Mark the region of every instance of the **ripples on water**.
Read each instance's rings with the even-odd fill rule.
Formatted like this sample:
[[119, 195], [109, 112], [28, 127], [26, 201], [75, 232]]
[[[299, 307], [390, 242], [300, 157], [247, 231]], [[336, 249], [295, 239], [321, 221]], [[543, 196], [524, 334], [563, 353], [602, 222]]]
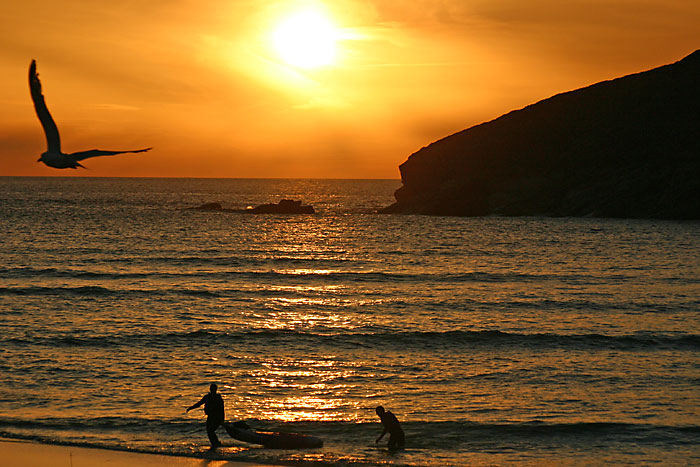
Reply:
[[[0, 219], [4, 238], [0, 246], [0, 435], [54, 442], [199, 456], [207, 450], [202, 417], [184, 412], [216, 380], [225, 398], [228, 419], [243, 419], [261, 429], [304, 431], [325, 438], [325, 448], [311, 451], [269, 451], [230, 441], [220, 454], [223, 459], [320, 464], [470, 465], [566, 465], [663, 463], [680, 465], [700, 462], [700, 391], [700, 225], [692, 223], [587, 219], [489, 218], [474, 219], [375, 215], [373, 211], [390, 203], [397, 181], [60, 179], [1, 178]], [[317, 216], [258, 216], [181, 210], [214, 200], [234, 209], [284, 198], [301, 199], [317, 208]], [[373, 442], [381, 431], [373, 408], [381, 403], [398, 415], [407, 432], [408, 449], [392, 456]]]

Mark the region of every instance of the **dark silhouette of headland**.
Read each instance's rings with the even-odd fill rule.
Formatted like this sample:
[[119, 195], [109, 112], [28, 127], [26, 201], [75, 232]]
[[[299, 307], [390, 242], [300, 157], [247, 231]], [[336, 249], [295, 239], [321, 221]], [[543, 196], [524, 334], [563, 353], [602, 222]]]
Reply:
[[439, 140], [411, 155], [400, 167], [403, 186], [395, 192], [396, 203], [380, 211], [388, 213], [470, 216], [496, 215], [515, 216], [585, 216], [627, 218], [700, 219], [700, 59], [699, 49], [679, 62], [557, 95]]

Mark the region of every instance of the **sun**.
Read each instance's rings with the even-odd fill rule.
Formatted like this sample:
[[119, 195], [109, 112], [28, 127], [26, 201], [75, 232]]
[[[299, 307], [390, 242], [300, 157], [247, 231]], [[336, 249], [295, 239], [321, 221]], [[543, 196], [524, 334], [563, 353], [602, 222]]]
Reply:
[[316, 11], [300, 11], [292, 14], [284, 19], [273, 32], [273, 45], [282, 60], [289, 65], [300, 68], [310, 69], [329, 65], [333, 63], [336, 53], [336, 41], [338, 37], [335, 27], [331, 21], [321, 13]]

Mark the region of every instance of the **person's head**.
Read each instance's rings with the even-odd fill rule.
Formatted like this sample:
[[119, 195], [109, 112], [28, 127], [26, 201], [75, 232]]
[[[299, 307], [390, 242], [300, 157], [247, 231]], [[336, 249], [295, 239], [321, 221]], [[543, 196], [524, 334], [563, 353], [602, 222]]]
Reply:
[[385, 412], [385, 408], [384, 410], [383, 406], [378, 406], [377, 405], [376, 410], [377, 415], [381, 417]]
[[218, 387], [216, 383], [212, 383], [210, 386], [210, 392], [212, 393], [216, 393], [218, 388]]

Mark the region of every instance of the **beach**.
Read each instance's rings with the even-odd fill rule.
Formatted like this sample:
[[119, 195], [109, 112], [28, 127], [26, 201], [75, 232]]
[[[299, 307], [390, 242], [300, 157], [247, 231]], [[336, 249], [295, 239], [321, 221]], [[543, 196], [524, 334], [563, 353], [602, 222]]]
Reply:
[[84, 467], [97, 466], [124, 467], [157, 467], [161, 466], [184, 467], [252, 467], [262, 465], [259, 464], [202, 458], [190, 458], [178, 456], [150, 454], [70, 446], [41, 444], [32, 442], [2, 439], [0, 443], [0, 455], [3, 465], [15, 467], [43, 467], [48, 466], [63, 467]]

